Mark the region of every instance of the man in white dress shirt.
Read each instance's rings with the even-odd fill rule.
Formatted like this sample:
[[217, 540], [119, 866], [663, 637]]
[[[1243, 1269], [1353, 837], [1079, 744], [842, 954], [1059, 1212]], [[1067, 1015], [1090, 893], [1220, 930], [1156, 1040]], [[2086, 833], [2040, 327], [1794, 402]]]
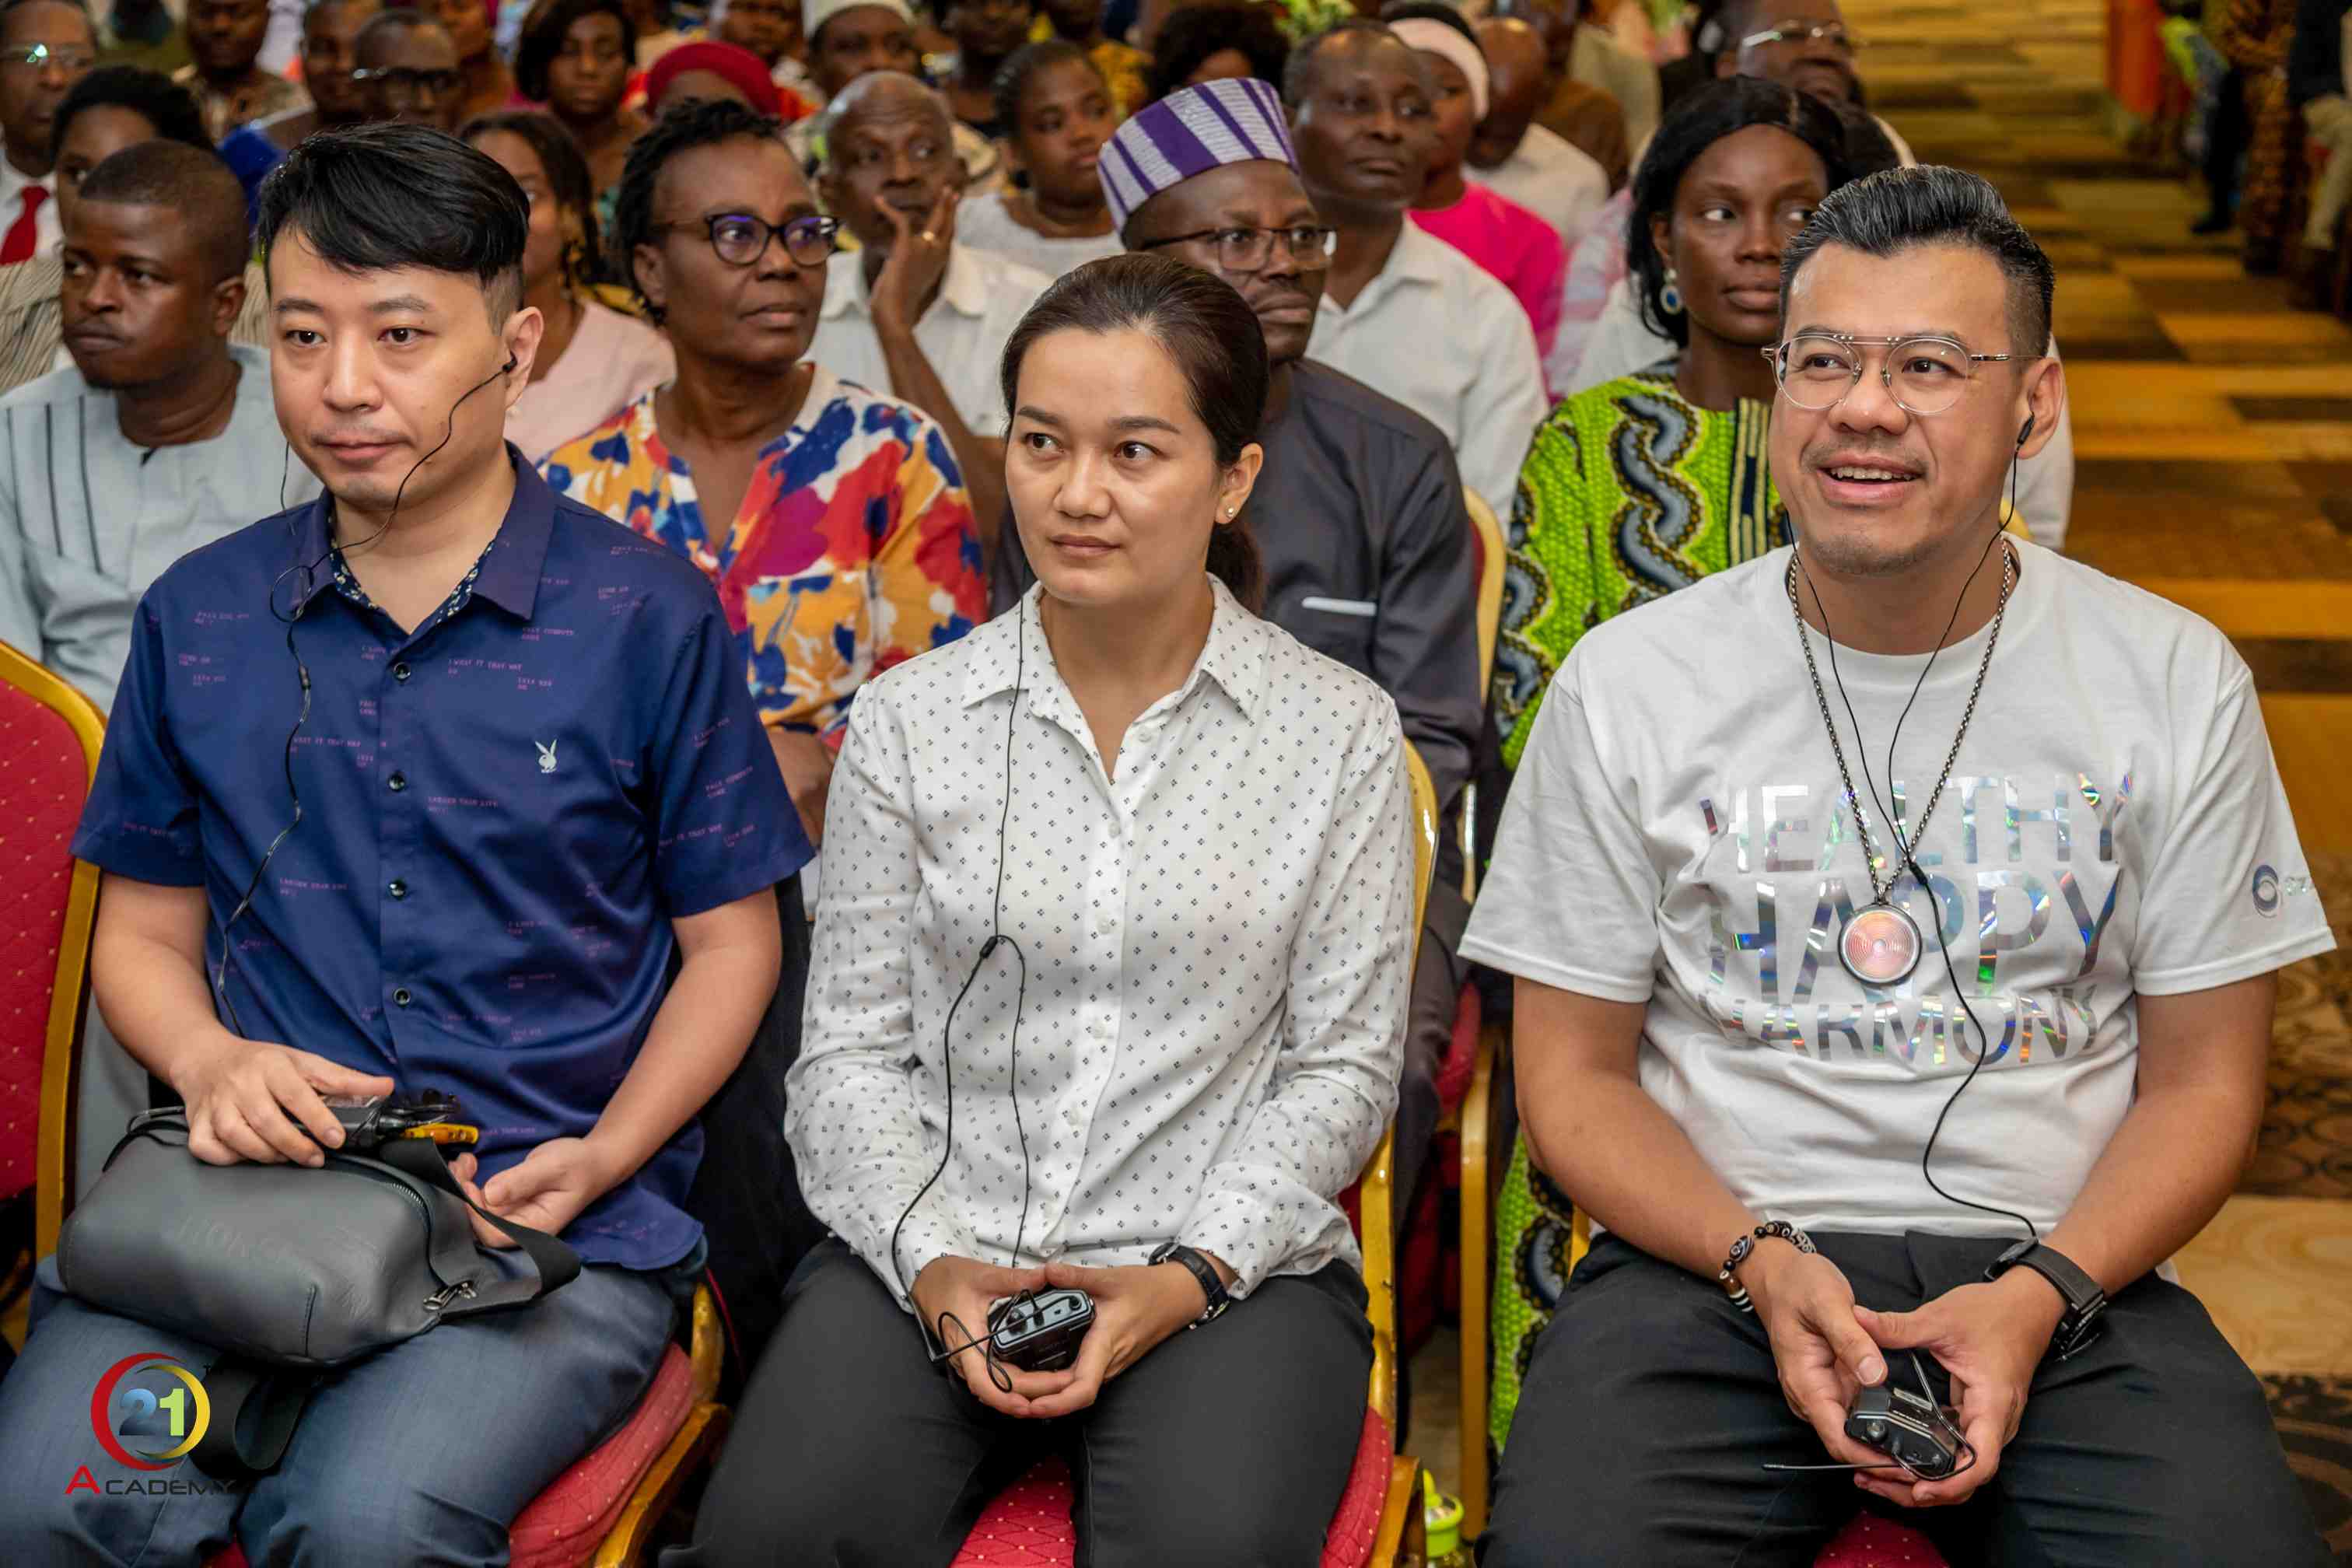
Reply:
[[68, 91], [96, 62], [96, 37], [87, 14], [66, 0], [8, 0], [0, 6], [0, 137], [5, 137], [0, 158], [0, 265], [28, 260], [52, 247], [62, 235], [54, 200], [52, 123]]
[[1533, 122], [1549, 86], [1544, 39], [1528, 23], [1515, 17], [1490, 17], [1476, 24], [1477, 41], [1489, 68], [1489, 107], [1471, 142], [1467, 161], [1471, 178], [1542, 216], [1572, 247], [1611, 195], [1607, 174], [1596, 160], [1547, 128]]
[[1456, 250], [1406, 221], [1407, 205], [1420, 186], [1432, 112], [1427, 64], [1383, 25], [1351, 19], [1296, 48], [1286, 68], [1284, 91], [1301, 175], [1320, 217], [1338, 231], [1338, 240], [1310, 345], [1311, 357], [1348, 374], [1432, 421], [1454, 445], [1464, 480], [1498, 513], [1507, 515], [1532, 432], [1547, 410], [1541, 371], [1529, 320], [1507, 289]]
[[1005, 258], [955, 243], [954, 215], [961, 181], [949, 110], [938, 94], [908, 76], [880, 70], [856, 79], [837, 95], [819, 197], [856, 237], [861, 248], [833, 257], [811, 357], [843, 379], [910, 402], [942, 427], [966, 479], [983, 546], [991, 550], [1004, 510], [1003, 439], [1007, 418], [998, 381], [998, 362], [1011, 331], [1051, 279]]

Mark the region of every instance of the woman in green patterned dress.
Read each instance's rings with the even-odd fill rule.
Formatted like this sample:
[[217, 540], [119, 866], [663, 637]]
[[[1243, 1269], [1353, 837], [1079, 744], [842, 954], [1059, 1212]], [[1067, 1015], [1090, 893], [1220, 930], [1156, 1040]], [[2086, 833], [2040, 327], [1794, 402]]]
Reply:
[[[1507, 763], [1515, 767], [1549, 681], [1577, 638], [1604, 619], [1787, 542], [1787, 521], [1765, 468], [1766, 428], [1776, 387], [1764, 349], [1780, 340], [1780, 254], [1824, 196], [1849, 177], [1844, 130], [1822, 102], [1769, 81], [1733, 78], [1714, 82], [1682, 100], [1661, 126], [1634, 177], [1628, 279], [1650, 324], [1682, 346], [1677, 357], [1564, 399], [1538, 430], [1522, 470], [1510, 524], [1504, 608], [1491, 699]], [[1489, 1430], [1499, 1452], [1515, 1410], [1525, 1358], [1563, 1287], [1574, 1253], [1570, 1201], [1532, 1168], [1517, 1142], [1497, 1206]]]

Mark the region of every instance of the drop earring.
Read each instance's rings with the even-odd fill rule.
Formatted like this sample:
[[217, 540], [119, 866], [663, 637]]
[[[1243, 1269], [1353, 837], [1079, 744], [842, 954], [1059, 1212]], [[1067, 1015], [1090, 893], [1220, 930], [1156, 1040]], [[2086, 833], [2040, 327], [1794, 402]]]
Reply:
[[1665, 314], [1671, 316], [1682, 314], [1685, 306], [1678, 286], [1676, 270], [1670, 266], [1665, 272], [1659, 300], [1660, 306]]

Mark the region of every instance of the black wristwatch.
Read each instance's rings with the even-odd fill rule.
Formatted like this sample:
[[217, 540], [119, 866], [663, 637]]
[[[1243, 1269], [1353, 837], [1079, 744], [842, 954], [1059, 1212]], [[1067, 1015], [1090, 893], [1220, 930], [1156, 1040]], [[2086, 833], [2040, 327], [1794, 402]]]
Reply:
[[2035, 1240], [2024, 1240], [2005, 1250], [1985, 1272], [1987, 1280], [1996, 1280], [2014, 1267], [2022, 1265], [2040, 1274], [2056, 1289], [2067, 1305], [2053, 1336], [2052, 1349], [2062, 1361], [2078, 1352], [2098, 1336], [2097, 1321], [2108, 1303], [2103, 1289], [2074, 1262], [2047, 1245]]
[[1192, 1273], [1202, 1289], [1207, 1303], [1205, 1311], [1187, 1328], [1197, 1327], [1219, 1318], [1230, 1303], [1230, 1296], [1215, 1268], [1198, 1251], [1171, 1241], [1161, 1245], [1150, 1255], [1149, 1264], [1154, 1266], [1172, 1262], [1180, 1264]]

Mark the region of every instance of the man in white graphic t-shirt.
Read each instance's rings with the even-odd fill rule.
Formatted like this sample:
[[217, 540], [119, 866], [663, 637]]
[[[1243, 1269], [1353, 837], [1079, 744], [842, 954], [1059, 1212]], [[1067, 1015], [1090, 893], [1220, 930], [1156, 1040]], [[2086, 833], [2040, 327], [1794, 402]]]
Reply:
[[[1770, 464], [1798, 543], [1596, 628], [1562, 665], [1524, 757], [1463, 952], [1517, 976], [1517, 1093], [1531, 1158], [1593, 1220], [1597, 1239], [1533, 1350], [1499, 1481], [1485, 1563], [1810, 1563], [1859, 1506], [1901, 1510], [1957, 1563], [2315, 1565], [2326, 1559], [2252, 1376], [2161, 1265], [2215, 1214], [2252, 1151], [2279, 967], [2333, 946], [2279, 783], [2247, 668], [2217, 630], [2166, 603], [1999, 531], [2002, 486], [2056, 427], [2064, 380], [2047, 343], [2051, 264], [1982, 181], [1945, 168], [1891, 170], [1835, 192], [1786, 254]], [[1957, 1471], [1927, 1479], [1846, 1434], [1852, 1406], [1924, 1382], [1957, 1412]]]

